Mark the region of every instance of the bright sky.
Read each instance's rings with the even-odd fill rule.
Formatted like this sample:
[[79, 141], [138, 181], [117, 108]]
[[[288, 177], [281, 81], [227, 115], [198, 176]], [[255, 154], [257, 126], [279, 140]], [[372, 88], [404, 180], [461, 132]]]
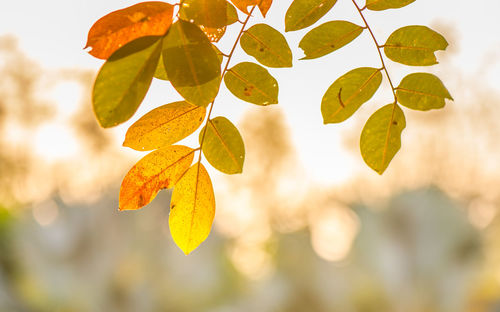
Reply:
[[[284, 109], [300, 156], [313, 179], [329, 183], [339, 183], [351, 175], [354, 170], [369, 170], [362, 163], [359, 153], [354, 155], [342, 149], [342, 136], [349, 131], [360, 133], [359, 123], [355, 119], [339, 125], [323, 125], [320, 110], [321, 99], [328, 86], [338, 77], [351, 69], [361, 66], [379, 66], [379, 60], [372, 43], [366, 33], [348, 46], [320, 59], [309, 61], [298, 61], [302, 54], [298, 46], [300, 39], [309, 29], [286, 35], [294, 54], [294, 69], [270, 69], [280, 84], [280, 106]], [[473, 2], [462, 0], [419, 0], [404, 9], [367, 13], [368, 20], [382, 44], [392, 31], [402, 26], [414, 24], [428, 25], [441, 31], [449, 31], [450, 52], [438, 55], [450, 65], [445, 68], [458, 68], [462, 74], [474, 75], [492, 87], [500, 85], [500, 70], [497, 60], [500, 55], [500, 21], [497, 16], [500, 9], [500, 1], [480, 0]], [[97, 71], [102, 63], [83, 51], [88, 30], [97, 19], [110, 12], [134, 4], [139, 1], [111, 0], [102, 1], [82, 0], [30, 0], [26, 1], [11, 1], [4, 3], [0, 12], [0, 35], [10, 34], [18, 37], [20, 47], [31, 58], [46, 68], [85, 68]], [[260, 107], [256, 108], [235, 98], [223, 89], [216, 105], [214, 116], [223, 114], [236, 122], [247, 109], [266, 109]], [[152, 108], [179, 99], [175, 92], [154, 82], [151, 92], [134, 120]], [[334, 19], [347, 19], [359, 24], [360, 20], [350, 0], [339, 0], [331, 12], [315, 25]], [[280, 31], [284, 30], [284, 14], [292, 0], [276, 0], [268, 16], [272, 25]], [[385, 90], [377, 92], [376, 101], [360, 112], [372, 112], [391, 97]], [[402, 66], [389, 62], [389, 69], [398, 82], [403, 76]], [[233, 65], [241, 60], [253, 60], [240, 49], [233, 61]], [[39, 135], [44, 140], [50, 140], [50, 132], [55, 135], [61, 131], [49, 128]], [[418, 68], [419, 71], [432, 71], [439, 75], [443, 69], [439, 65], [431, 68]], [[118, 129], [123, 133], [131, 122]], [[255, 21], [261, 21], [259, 14]], [[454, 73], [442, 73], [450, 76]]]

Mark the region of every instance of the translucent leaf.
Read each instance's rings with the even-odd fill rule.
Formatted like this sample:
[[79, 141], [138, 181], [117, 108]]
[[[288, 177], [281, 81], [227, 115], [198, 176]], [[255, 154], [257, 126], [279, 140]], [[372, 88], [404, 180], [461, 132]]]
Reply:
[[249, 13], [247, 8], [249, 7], [247, 6], [257, 5], [259, 4], [261, 0], [231, 0], [231, 1], [237, 8], [243, 12], [248, 15]]
[[345, 21], [332, 21], [323, 24], [309, 31], [300, 42], [299, 46], [304, 52], [306, 56], [302, 59], [314, 59], [328, 54], [348, 44], [360, 35], [364, 28], [358, 25]]
[[408, 5], [412, 3], [417, 0], [367, 0], [366, 5], [367, 9], [371, 10], [378, 11], [389, 9], [395, 9], [403, 7]]
[[150, 86], [160, 55], [162, 41], [160, 37], [144, 37], [135, 40], [127, 44], [115, 52], [104, 64], [99, 72], [94, 85], [92, 98], [94, 112], [101, 126], [105, 128], [115, 126], [128, 120], [135, 112], [144, 98]]
[[346, 120], [356, 112], [362, 104], [368, 101], [373, 96], [380, 86], [382, 80], [382, 76], [380, 69], [364, 67], [352, 70], [339, 78], [329, 87], [322, 100], [321, 110], [325, 124], [332, 123], [338, 123]]
[[191, 23], [180, 20], [171, 26], [170, 30], [165, 38], [164, 48], [162, 53], [165, 68], [169, 79], [173, 86], [187, 101], [200, 106], [207, 106], [216, 96], [219, 88], [221, 71], [218, 56], [209, 40], [199, 27]]
[[212, 28], [208, 27], [200, 26], [200, 28], [206, 35], [211, 42], [217, 42], [222, 38], [226, 31], [226, 26], [219, 28]]
[[272, 4], [272, 0], [261, 0], [259, 4], [258, 5], [259, 9], [264, 17], [266, 17], [267, 13], [269, 10]]
[[[216, 117], [208, 122], [206, 132], [204, 127], [199, 136], [200, 144], [202, 144], [202, 150], [208, 162], [215, 168], [227, 174], [242, 173], [245, 154], [244, 142], [238, 130], [227, 118], [221, 117]], [[202, 139], [205, 141], [202, 143]]]
[[201, 163], [197, 163], [189, 169], [176, 185], [171, 198], [170, 207], [169, 226], [173, 240], [184, 253], [188, 254], [198, 247], [208, 236], [211, 230], [213, 220], [215, 213], [215, 199], [212, 184], [209, 176], [205, 168]]
[[322, 17], [336, 4], [337, 0], [294, 0], [289, 8], [286, 13], [285, 18], [285, 32], [299, 30], [308, 27], [312, 25], [316, 22]]
[[241, 46], [246, 53], [254, 57], [259, 62], [264, 65], [271, 67], [292, 67], [292, 53], [288, 44], [284, 36], [280, 32], [265, 24], [257, 24], [245, 31], [240, 40]]
[[242, 62], [230, 69], [225, 75], [224, 80], [227, 87], [235, 96], [245, 101], [259, 105], [264, 105], [277, 104], [279, 89], [276, 79], [272, 77], [266, 69], [256, 64], [249, 62]]
[[440, 50], [445, 50], [448, 44], [444, 37], [426, 26], [407, 26], [399, 29], [391, 34], [384, 46], [384, 51], [387, 57], [392, 60], [406, 65], [417, 66], [425, 66], [437, 64], [436, 58], [433, 52]]
[[173, 7], [170, 3], [156, 2], [143, 2], [124, 9], [118, 10], [110, 13], [98, 20], [91, 28], [89, 32], [86, 47], [92, 47], [89, 53], [97, 58], [106, 59], [115, 51], [127, 43], [144, 36], [161, 36], [165, 34], [172, 23]]
[[132, 167], [123, 180], [120, 191], [119, 200], [119, 210], [136, 210], [150, 203], [161, 189], [170, 188], [174, 185], [189, 168], [192, 162], [194, 154], [194, 150], [185, 146], [169, 146], [150, 153], [141, 159], [137, 164]]
[[[154, 74], [154, 78], [160, 79], [163, 80], [168, 81], [168, 77], [166, 72], [165, 67], [163, 60], [163, 56], [161, 54], [160, 57], [156, 70]], [[219, 64], [222, 64], [223, 58], [222, 52], [214, 45], [212, 45], [213, 49], [214, 49], [218, 56], [219, 62]]]
[[427, 73], [414, 73], [405, 77], [397, 88], [397, 92], [396, 92], [399, 103], [409, 108], [417, 110], [426, 111], [432, 109], [438, 109], [445, 106], [445, 98], [453, 100], [448, 91], [439, 78], [434, 75]]
[[191, 134], [200, 126], [204, 119], [206, 111], [205, 107], [195, 105], [182, 101], [161, 106], [151, 111], [142, 117], [131, 126], [128, 130], [123, 145], [139, 151], [144, 151], [156, 149], [175, 143]]
[[195, 24], [211, 28], [221, 28], [236, 22], [238, 18], [235, 8], [225, 0], [185, 0], [182, 5], [179, 12], [182, 19], [192, 22]]
[[395, 155], [401, 146], [401, 134], [406, 126], [405, 115], [398, 105], [390, 104], [383, 107], [377, 111], [369, 118], [362, 131], [360, 143], [360, 147], [362, 156], [367, 165], [380, 174], [384, 172]]

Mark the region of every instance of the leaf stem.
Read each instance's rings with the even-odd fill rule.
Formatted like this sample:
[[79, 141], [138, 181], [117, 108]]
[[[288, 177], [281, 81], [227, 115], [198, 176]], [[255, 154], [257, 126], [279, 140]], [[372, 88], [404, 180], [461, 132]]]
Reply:
[[[224, 68], [221, 74], [221, 80], [219, 85], [219, 89], [222, 83], [224, 76], [228, 71], [229, 65], [236, 48], [244, 31], [247, 24], [251, 17], [253, 12], [258, 5], [254, 5], [251, 9], [244, 22], [242, 22], [242, 27], [228, 56], [227, 55], [227, 60]], [[215, 99], [210, 104], [209, 111], [207, 117], [200, 142], [199, 150], [200, 150], [198, 159], [198, 163], [201, 162], [202, 150], [208, 125], [214, 105]]]
[[387, 156], [386, 155], [390, 136], [391, 130], [395, 116], [396, 108], [398, 107], [397, 102], [396, 89], [393, 84], [386, 66], [381, 50], [384, 46], [379, 44], [362, 11], [366, 9], [366, 5], [361, 8], [358, 5], [355, 0], [352, 1], [363, 21], [370, 34], [377, 49], [378, 54], [384, 71], [390, 84], [392, 93], [393, 93], [394, 99], [392, 112], [389, 125], [387, 131], [385, 143], [383, 151], [382, 164], [383, 165]]

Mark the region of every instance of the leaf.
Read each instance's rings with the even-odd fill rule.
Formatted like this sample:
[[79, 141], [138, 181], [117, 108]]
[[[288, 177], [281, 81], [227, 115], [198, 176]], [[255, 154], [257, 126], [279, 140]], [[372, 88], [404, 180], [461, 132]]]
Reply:
[[182, 19], [189, 21], [197, 25], [201, 25], [205, 27], [214, 28], [221, 28], [231, 24], [238, 20], [238, 16], [234, 7], [225, 0], [185, 0], [182, 5], [179, 12]]
[[368, 101], [373, 96], [380, 86], [382, 80], [382, 76], [380, 69], [364, 67], [352, 70], [339, 78], [329, 87], [322, 100], [321, 108], [323, 119], [325, 124], [332, 123], [338, 123], [346, 120], [356, 112], [362, 104]]
[[156, 149], [175, 143], [193, 133], [201, 124], [204, 120], [206, 111], [205, 107], [195, 105], [182, 101], [161, 106], [151, 111], [142, 117], [131, 126], [127, 131], [125, 141], [123, 145], [139, 151], [144, 151]]
[[144, 98], [150, 86], [160, 55], [162, 42], [161, 37], [144, 37], [135, 40], [127, 44], [115, 52], [105, 63], [100, 70], [94, 84], [92, 100], [95, 114], [101, 126], [105, 128], [115, 126], [128, 120], [135, 112]]
[[256, 64], [249, 62], [243, 62], [236, 65], [227, 72], [224, 77], [224, 80], [227, 87], [236, 97], [248, 102], [259, 105], [264, 105], [277, 104], [279, 89], [276, 79], [272, 77], [266, 69]]
[[317, 22], [323, 16], [336, 4], [337, 0], [294, 0], [289, 8], [286, 13], [285, 18], [285, 32], [299, 30], [310, 26]]
[[219, 28], [212, 28], [201, 26], [200, 27], [200, 28], [206, 35], [208, 39], [212, 42], [217, 42], [222, 38], [226, 31], [226, 26]]
[[102, 59], [107, 59], [116, 50], [126, 44], [138, 38], [146, 36], [161, 36], [165, 34], [172, 23], [173, 11], [173, 6], [167, 3], [154, 1], [152, 2], [144, 2], [119, 10], [112, 12], [98, 20], [91, 28], [89, 32], [86, 47], [92, 47], [89, 53], [95, 57]]
[[408, 5], [414, 2], [416, 0], [367, 0], [366, 3], [366, 7], [367, 9], [375, 11], [379, 11], [389, 9], [395, 9], [403, 7]]
[[215, 213], [215, 199], [212, 184], [209, 176], [205, 168], [201, 163], [197, 163], [189, 169], [176, 185], [171, 198], [170, 207], [169, 225], [172, 237], [177, 246], [187, 255], [199, 246], [209, 235]]
[[199, 106], [207, 106], [216, 96], [219, 90], [221, 70], [218, 56], [209, 40], [203, 32], [195, 24], [179, 20], [173, 24], [168, 34], [165, 38], [164, 48], [162, 53], [165, 69], [170, 81], [175, 89], [189, 102]]
[[206, 127], [201, 130], [199, 137], [200, 145], [202, 146], [202, 150], [208, 162], [216, 169], [227, 174], [242, 173], [245, 154], [244, 142], [238, 130], [227, 118], [221, 117], [216, 117], [208, 122]]
[[[249, 7], [247, 6], [257, 5], [259, 4], [261, 0], [231, 0], [232, 3], [241, 11], [248, 15], [249, 13], [247, 8]], [[264, 1], [266, 0], [262, 0]]]
[[265, 16], [266, 18], [267, 13], [269, 10], [272, 4], [272, 0], [261, 0], [259, 4], [258, 5], [260, 11], [264, 18]]
[[369, 118], [362, 131], [360, 143], [360, 147], [362, 156], [367, 165], [380, 174], [384, 172], [395, 155], [401, 146], [401, 134], [406, 126], [405, 115], [399, 106], [395, 104], [390, 104], [383, 107], [377, 111]]
[[241, 37], [240, 42], [241, 46], [245, 52], [253, 57], [262, 64], [271, 67], [292, 67], [292, 53], [288, 44], [284, 36], [280, 32], [265, 24], [257, 24], [248, 29]]
[[194, 150], [185, 146], [169, 146], [150, 153], [141, 159], [137, 164], [132, 167], [123, 180], [120, 191], [119, 200], [119, 210], [134, 210], [139, 209], [152, 201], [158, 192], [162, 189], [173, 187], [180, 178], [189, 168], [192, 162], [194, 154]]
[[445, 98], [453, 100], [448, 91], [439, 78], [434, 75], [427, 73], [414, 73], [405, 77], [397, 88], [396, 94], [398, 99], [398, 102], [407, 107], [412, 109], [424, 111], [442, 108], [445, 106]]
[[407, 26], [398, 29], [390, 35], [384, 46], [384, 51], [387, 57], [393, 61], [407, 65], [416, 66], [425, 66], [437, 64], [436, 58], [433, 52], [440, 50], [445, 50], [448, 44], [444, 37], [426, 26]]
[[300, 42], [299, 46], [304, 52], [306, 56], [301, 59], [314, 59], [328, 54], [339, 49], [352, 41], [360, 35], [365, 28], [347, 21], [332, 21], [323, 24], [309, 31]]

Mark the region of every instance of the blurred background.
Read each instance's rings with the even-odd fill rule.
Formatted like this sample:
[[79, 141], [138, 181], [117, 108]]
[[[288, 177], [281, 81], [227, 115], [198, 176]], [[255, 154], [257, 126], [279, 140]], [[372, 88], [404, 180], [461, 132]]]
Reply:
[[[396, 28], [411, 24], [425, 24], [444, 34], [451, 44], [446, 52], [438, 52], [439, 65], [428, 68], [408, 68], [388, 61], [389, 70], [396, 83], [411, 71], [433, 72], [443, 80], [455, 100], [439, 111], [416, 112], [405, 109], [407, 127], [403, 133], [402, 147], [382, 177], [363, 164], [358, 147], [361, 129], [371, 113], [392, 99], [386, 85], [348, 121], [339, 125], [323, 125], [320, 112], [321, 97], [335, 78], [358, 66], [379, 66], [378, 57], [367, 34], [337, 52], [315, 61], [302, 61], [298, 43], [307, 30], [286, 34], [295, 56], [294, 69], [270, 70], [280, 84], [280, 105], [259, 108], [238, 100], [223, 88], [213, 114], [227, 116], [238, 126], [245, 142], [247, 154], [243, 175], [229, 176], [210, 170], [218, 204], [211, 236], [188, 257], [173, 244], [168, 227], [170, 190], [163, 190], [151, 204], [136, 212], [118, 212], [119, 183], [131, 166], [145, 155], [120, 146], [127, 127], [150, 109], [180, 99], [172, 88], [156, 79], [140, 110], [131, 121], [114, 129], [100, 129], [93, 115], [90, 100], [93, 81], [102, 62], [83, 52], [88, 29], [99, 17], [137, 1], [47, 0], [3, 3], [0, 13], [0, 311], [230, 311], [489, 312], [500, 311], [500, 150], [500, 118], [499, 21], [496, 16], [500, 3], [491, 1], [419, 0], [404, 9], [366, 13], [381, 43]], [[345, 19], [360, 23], [351, 1], [341, 0], [319, 23], [334, 19]], [[275, 1], [266, 21], [283, 32], [283, 17], [291, 1]], [[253, 60], [239, 50], [233, 62]], [[233, 34], [219, 43], [222, 50], [229, 48]], [[188, 139], [181, 143], [196, 146], [196, 139]], [[253, 21], [263, 22], [259, 14]]]

